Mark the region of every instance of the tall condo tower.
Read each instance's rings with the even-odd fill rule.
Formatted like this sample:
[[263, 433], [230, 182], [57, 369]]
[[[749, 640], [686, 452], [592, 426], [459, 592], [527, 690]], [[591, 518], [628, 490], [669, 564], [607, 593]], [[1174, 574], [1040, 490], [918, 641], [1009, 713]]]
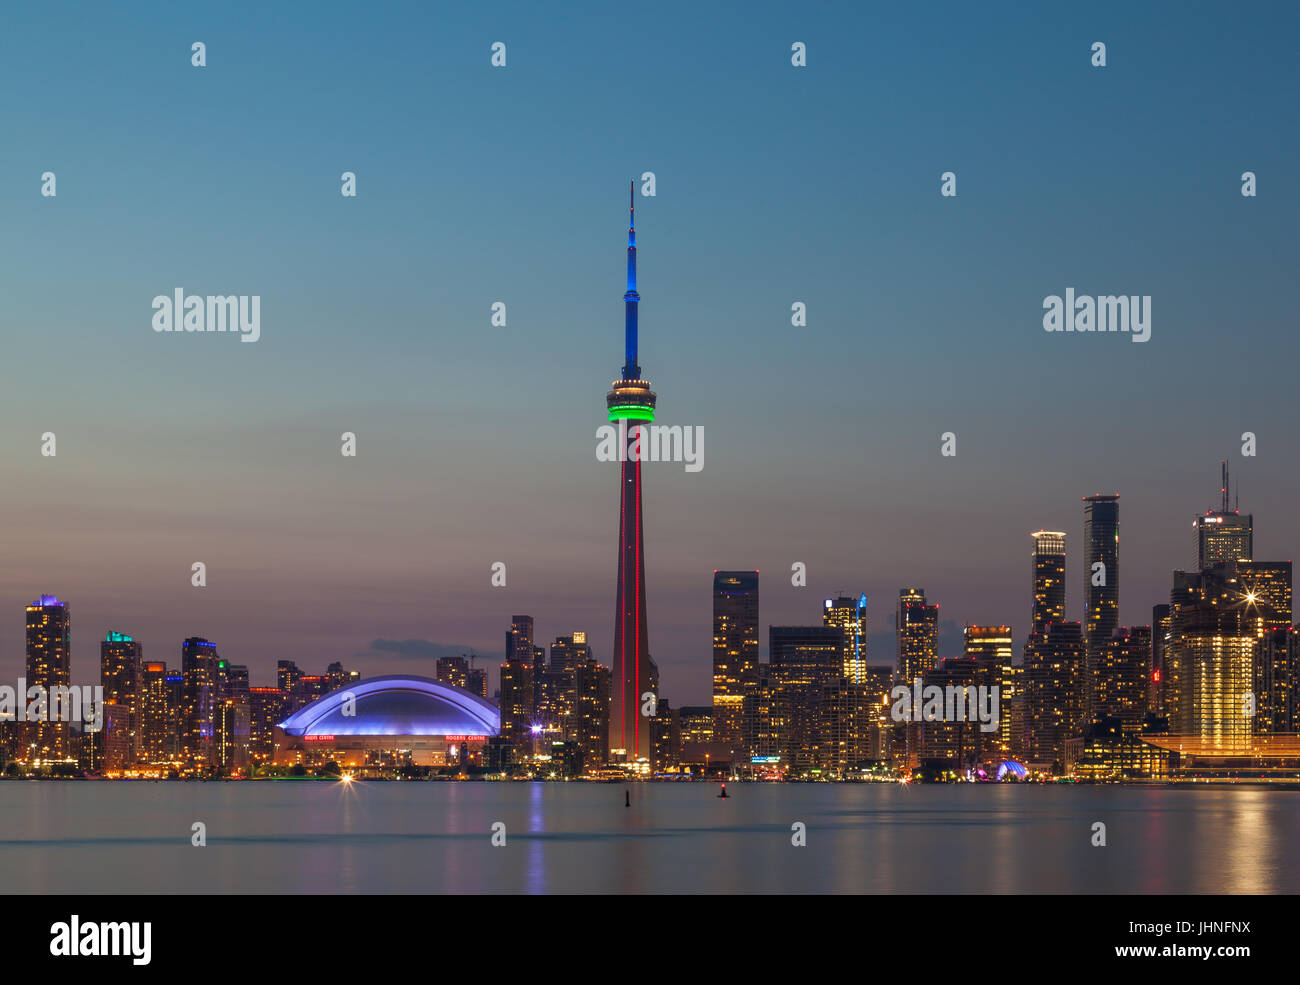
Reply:
[[1119, 535], [1118, 495], [1096, 495], [1084, 497], [1084, 591], [1085, 601], [1083, 631], [1086, 654], [1084, 698], [1085, 727], [1090, 723], [1093, 712], [1092, 700], [1095, 695], [1096, 674], [1113, 631], [1118, 627], [1119, 583], [1118, 549]]
[[630, 212], [625, 301], [625, 361], [620, 379], [615, 380], [606, 396], [609, 420], [618, 424], [622, 448], [621, 460], [619, 545], [616, 614], [610, 702], [609, 741], [611, 759], [632, 762], [650, 757], [649, 719], [641, 717], [642, 696], [651, 689], [653, 665], [649, 655], [645, 592], [645, 573], [642, 516], [640, 429], [653, 420], [657, 396], [642, 377], [638, 359], [638, 304], [633, 182], [630, 186]]
[[934, 668], [938, 660], [938, 604], [928, 605], [924, 590], [915, 588], [900, 589], [896, 621], [897, 657], [897, 682], [910, 686], [915, 679]]
[[26, 681], [29, 686], [40, 686], [46, 689], [48, 699], [46, 719], [27, 724], [24, 753], [39, 759], [64, 759], [72, 755], [69, 724], [61, 720], [63, 708], [57, 708], [49, 689], [70, 686], [70, 606], [53, 595], [42, 595], [26, 607]]
[[759, 570], [742, 571], [715, 571], [713, 586], [713, 739], [735, 753], [745, 751], [753, 740], [745, 715], [746, 701], [757, 691], [759, 679]]
[[1049, 624], [1065, 621], [1065, 568], [1066, 562], [1065, 533], [1040, 530], [1030, 534], [1033, 539], [1032, 565], [1033, 604], [1031, 633], [1045, 633]]

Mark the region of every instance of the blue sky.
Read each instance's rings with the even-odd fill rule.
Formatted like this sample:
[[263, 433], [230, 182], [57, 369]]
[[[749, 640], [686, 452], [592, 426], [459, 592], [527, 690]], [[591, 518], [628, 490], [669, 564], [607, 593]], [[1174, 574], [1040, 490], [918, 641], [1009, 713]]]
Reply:
[[[497, 652], [511, 613], [532, 613], [543, 639], [585, 628], [608, 662], [615, 583], [617, 467], [594, 459], [605, 389], [621, 367], [626, 181], [653, 170], [658, 194], [638, 200], [642, 365], [659, 393], [660, 422], [704, 427], [705, 469], [647, 466], [645, 494], [651, 648], [675, 704], [708, 699], [712, 569], [760, 568], [764, 626], [817, 620], [824, 594], [867, 591], [873, 631], [885, 631], [899, 586], [921, 584], [951, 621], [1028, 623], [1030, 529], [1068, 532], [1070, 615], [1079, 618], [1083, 494], [1121, 492], [1121, 621], [1143, 624], [1191, 553], [1191, 515], [1215, 504], [1219, 459], [1230, 456], [1263, 558], [1290, 558], [1297, 541], [1292, 287], [1297, 256], [1296, 9], [1289, 5], [1094, 4], [1021, 10], [1012, 5], [569, 5], [562, 15], [533, 4], [214, 6], [27, 5], [6, 11], [0, 46], [0, 319], [9, 370], [0, 400], [6, 493], [0, 517], [0, 666], [22, 667], [22, 605], [43, 591], [73, 602], [74, 679], [90, 679], [105, 629], [134, 633], [150, 658], [176, 663], [184, 635], [205, 635], [264, 682], [284, 656], [313, 671], [338, 658], [369, 673], [414, 667], [370, 641], [418, 639]], [[1152, 341], [1043, 333], [1042, 299], [1066, 291], [1152, 295]], [[262, 296], [262, 340], [153, 333], [150, 301], [173, 290]], [[357, 458], [338, 455], [342, 431], [358, 433]], [[208, 564], [208, 588], [190, 587], [192, 561]], [[957, 432], [957, 457], [939, 457], [941, 432]], [[792, 562], [808, 564], [809, 588], [790, 586]], [[357, 173], [358, 197], [339, 196], [342, 171]], [[489, 586], [493, 561], [507, 562], [507, 588]], [[1240, 195], [1242, 171], [1257, 172], [1258, 197]], [[1240, 434], [1257, 433], [1259, 455], [1242, 459]], [[938, 195], [945, 170], [957, 173], [957, 198]], [[57, 198], [38, 194], [45, 170], [57, 173]], [[507, 67], [489, 66], [492, 42], [507, 44]], [[489, 325], [492, 302], [507, 303], [507, 327]], [[790, 326], [792, 302], [808, 304], [807, 327]], [[207, 44], [207, 67], [190, 66], [191, 42]], [[807, 44], [807, 68], [790, 66], [792, 42]], [[43, 432], [57, 433], [58, 456], [39, 455]], [[1107, 43], [1107, 67], [1089, 64], [1096, 40]]]

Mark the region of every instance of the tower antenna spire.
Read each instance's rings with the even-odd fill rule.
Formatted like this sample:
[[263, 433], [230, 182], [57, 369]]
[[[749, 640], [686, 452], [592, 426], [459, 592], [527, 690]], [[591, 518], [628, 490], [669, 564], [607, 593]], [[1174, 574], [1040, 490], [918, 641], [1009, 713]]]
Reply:
[[623, 379], [631, 380], [640, 379], [640, 368], [638, 364], [638, 309], [639, 295], [637, 291], [636, 276], [635, 203], [635, 178], [629, 182], [629, 234], [627, 256], [627, 285], [624, 297], [625, 305], [625, 364], [623, 368]]
[[1227, 460], [1222, 460], [1221, 465], [1221, 473], [1222, 487], [1221, 491], [1222, 497], [1222, 512], [1226, 513], [1229, 512], [1229, 472]]

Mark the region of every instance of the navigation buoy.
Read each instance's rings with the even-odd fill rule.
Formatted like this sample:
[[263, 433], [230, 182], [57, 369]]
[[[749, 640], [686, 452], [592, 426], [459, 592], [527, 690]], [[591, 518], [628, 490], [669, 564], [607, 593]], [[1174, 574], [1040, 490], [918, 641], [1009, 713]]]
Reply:
[[625, 790], [625, 807], [630, 807], [630, 791]]
[[721, 791], [718, 796], [719, 798], [723, 799], [727, 799], [729, 795], [728, 795], [725, 782], [721, 783]]

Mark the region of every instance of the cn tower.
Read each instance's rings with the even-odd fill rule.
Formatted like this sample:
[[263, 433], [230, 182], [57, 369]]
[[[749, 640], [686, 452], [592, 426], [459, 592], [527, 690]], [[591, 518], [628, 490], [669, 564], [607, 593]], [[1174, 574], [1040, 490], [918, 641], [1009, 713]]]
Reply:
[[630, 185], [630, 210], [625, 301], [625, 361], [620, 378], [613, 382], [606, 398], [610, 422], [617, 422], [623, 449], [621, 465], [618, 574], [613, 662], [611, 681], [609, 746], [612, 760], [630, 762], [650, 757], [648, 718], [640, 715], [644, 695], [651, 691], [653, 665], [649, 655], [645, 592], [645, 570], [642, 519], [640, 428], [653, 421], [656, 399], [638, 364], [638, 293], [636, 287], [636, 257], [634, 204], [635, 182]]

